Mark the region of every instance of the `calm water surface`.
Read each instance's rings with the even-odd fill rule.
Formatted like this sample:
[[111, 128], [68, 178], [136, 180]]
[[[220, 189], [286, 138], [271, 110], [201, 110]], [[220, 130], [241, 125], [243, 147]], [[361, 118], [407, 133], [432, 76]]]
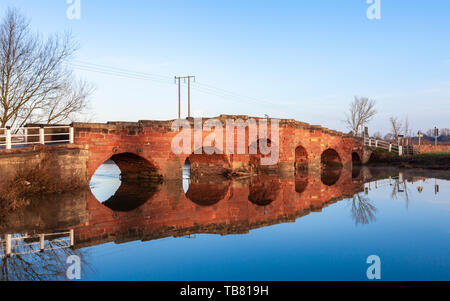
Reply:
[[[268, 175], [231, 181], [219, 179], [190, 180], [186, 172], [183, 181], [165, 183], [157, 187], [146, 185], [121, 183], [119, 178], [120, 170], [113, 164], [104, 164], [93, 177], [90, 191], [62, 196], [57, 199], [42, 200], [41, 205], [31, 205], [9, 217], [0, 230], [3, 246], [7, 233], [18, 238], [11, 251], [21, 254], [9, 257], [1, 256], [2, 266], [0, 273], [1, 279], [52, 279], [65, 280], [67, 265], [64, 260], [73, 253], [82, 259], [82, 280], [367, 280], [367, 257], [374, 254], [381, 258], [381, 280], [450, 280], [450, 183], [446, 174], [423, 171], [388, 171], [363, 169], [352, 173], [344, 170], [326, 177], [309, 174], [282, 178]], [[45, 238], [46, 250], [40, 253], [29, 253], [38, 247], [38, 234], [57, 234]], [[74, 235], [74, 248], [64, 248], [65, 240], [72, 228]]]

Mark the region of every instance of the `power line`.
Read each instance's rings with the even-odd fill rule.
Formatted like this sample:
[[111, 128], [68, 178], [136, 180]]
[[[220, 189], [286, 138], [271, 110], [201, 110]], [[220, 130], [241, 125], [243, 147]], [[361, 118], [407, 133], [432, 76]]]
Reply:
[[[69, 64], [76, 69], [124, 78], [130, 79], [151, 81], [162, 84], [173, 84], [173, 78], [168, 76], [137, 71], [92, 63], [80, 61], [75, 61], [75, 63]], [[260, 99], [243, 95], [238, 93], [213, 86], [208, 84], [195, 82], [192, 86], [192, 89], [205, 94], [211, 95], [225, 99], [240, 102], [265, 103], [273, 105], [280, 105], [275, 103]], [[190, 83], [188, 83], [188, 88], [190, 91]], [[186, 85], [186, 82], [180, 84]]]
[[132, 79], [145, 80], [153, 81], [158, 83], [171, 84], [172, 82], [171, 80], [167, 80], [155, 78], [153, 77], [136, 74], [120, 71], [116, 71], [95, 67], [91, 67], [74, 64], [71, 64], [72, 67], [79, 70], [94, 72], [109, 75]]
[[103, 65], [92, 63], [80, 61], [75, 61], [74, 64], [87, 67], [90, 67], [103, 69], [108, 71], [127, 73], [134, 75], [148, 77], [156, 78], [162, 80], [170, 80], [173, 79], [169, 76], [162, 75], [149, 73], [147, 72], [143, 72], [135, 71], [127, 69]]
[[[133, 79], [142, 80], [148, 80], [153, 81], [159, 83], [168, 84], [172, 84], [173, 82], [172, 80], [168, 81], [162, 81], [147, 77], [138, 75], [130, 75], [129, 73], [125, 73], [116, 71], [109, 71], [102, 69], [77, 65], [73, 64], [72, 65], [75, 69], [109, 75], [121, 78]], [[236, 99], [231, 98], [231, 96], [208, 88], [198, 87], [193, 87], [193, 89], [205, 94], [216, 96], [225, 99], [230, 99], [236, 102]], [[185, 83], [180, 83], [183, 84]]]

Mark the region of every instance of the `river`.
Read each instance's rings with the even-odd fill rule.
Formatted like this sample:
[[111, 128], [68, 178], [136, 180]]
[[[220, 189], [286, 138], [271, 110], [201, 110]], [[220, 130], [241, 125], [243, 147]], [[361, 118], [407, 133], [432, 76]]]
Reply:
[[[80, 280], [367, 280], [368, 257], [374, 255], [380, 259], [381, 280], [450, 280], [450, 182], [447, 174], [424, 170], [384, 168], [331, 171], [327, 174], [301, 173], [291, 176], [263, 175], [231, 180], [216, 178], [190, 179], [187, 167], [183, 180], [154, 185], [121, 182], [119, 169], [109, 161], [98, 169], [91, 182], [91, 190], [54, 196], [36, 200], [7, 217], [0, 226], [0, 256], [1, 263], [0, 280], [67, 280], [67, 271], [72, 264], [66, 259], [74, 254], [80, 261]], [[11, 248], [7, 248], [8, 238]]]

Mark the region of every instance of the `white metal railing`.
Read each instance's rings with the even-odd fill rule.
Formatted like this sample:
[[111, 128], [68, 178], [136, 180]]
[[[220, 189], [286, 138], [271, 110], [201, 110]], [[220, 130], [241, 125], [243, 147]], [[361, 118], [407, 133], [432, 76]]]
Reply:
[[375, 139], [366, 137], [365, 139], [364, 137], [364, 145], [367, 146], [372, 147], [385, 149], [389, 151], [389, 152], [393, 152], [399, 154], [400, 156], [403, 155], [403, 148], [401, 145], [393, 143], [383, 140]]
[[0, 148], [8, 149], [24, 147], [39, 144], [45, 145], [54, 144], [63, 144], [67, 143], [72, 144], [74, 143], [74, 130], [73, 126], [43, 126], [39, 127], [33, 127], [11, 128], [10, 127], [4, 128], [0, 128]]
[[[5, 257], [20, 255], [32, 254], [49, 250], [63, 249], [72, 247], [74, 244], [74, 230], [72, 230], [65, 232], [32, 235], [24, 234], [15, 235], [9, 234], [4, 235], [4, 239], [0, 239], [0, 258]], [[54, 239], [50, 238], [54, 237]]]

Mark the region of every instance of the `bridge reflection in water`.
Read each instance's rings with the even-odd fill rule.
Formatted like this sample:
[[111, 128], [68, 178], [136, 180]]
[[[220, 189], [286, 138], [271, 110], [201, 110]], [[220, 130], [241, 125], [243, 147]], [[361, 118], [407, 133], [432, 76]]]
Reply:
[[[364, 179], [360, 177], [352, 177], [351, 171], [344, 169], [334, 169], [326, 170], [320, 175], [306, 172], [298, 172], [295, 176], [283, 177], [269, 174], [245, 177], [240, 179], [230, 180], [220, 176], [195, 177], [189, 178], [188, 167], [183, 181], [167, 181], [156, 187], [123, 182], [115, 195], [105, 202], [101, 203], [91, 194], [88, 201], [89, 222], [75, 228], [75, 247], [79, 248], [109, 242], [121, 243], [129, 241], [140, 240], [144, 241], [173, 236], [178, 237], [201, 233], [205, 233], [225, 235], [230, 234], [247, 233], [252, 229], [285, 222], [293, 222], [298, 218], [308, 214], [312, 211], [319, 211], [329, 204], [345, 198], [350, 198], [356, 193], [364, 192]], [[138, 206], [125, 208], [130, 202]]]
[[[320, 175], [306, 171], [287, 177], [267, 174], [231, 180], [220, 177], [191, 178], [183, 188], [183, 181], [167, 181], [157, 186], [140, 185], [132, 182], [123, 181], [114, 195], [109, 197], [102, 203], [90, 191], [86, 191], [47, 198], [46, 200], [30, 201], [30, 205], [8, 216], [0, 226], [0, 242], [1, 263], [0, 278], [5, 280], [48, 279], [64, 278], [64, 273], [67, 265], [61, 264], [68, 255], [74, 254], [83, 259], [85, 247], [111, 242], [120, 243], [139, 240], [146, 241], [169, 237], [195, 237], [195, 234], [206, 233], [223, 235], [248, 233], [250, 230], [280, 223], [291, 222], [312, 212], [319, 212], [330, 204], [346, 199], [351, 203], [351, 215], [356, 225], [375, 222], [377, 210], [369, 197], [371, 190], [381, 187], [390, 186], [396, 196], [406, 192], [407, 183], [418, 179], [395, 171], [388, 174], [374, 173], [366, 167], [351, 170], [343, 169], [325, 169]], [[26, 242], [20, 246], [11, 244], [11, 240]], [[373, 178], [384, 179], [371, 182]], [[67, 242], [61, 246], [61, 239]], [[51, 239], [52, 233], [55, 240]]]

